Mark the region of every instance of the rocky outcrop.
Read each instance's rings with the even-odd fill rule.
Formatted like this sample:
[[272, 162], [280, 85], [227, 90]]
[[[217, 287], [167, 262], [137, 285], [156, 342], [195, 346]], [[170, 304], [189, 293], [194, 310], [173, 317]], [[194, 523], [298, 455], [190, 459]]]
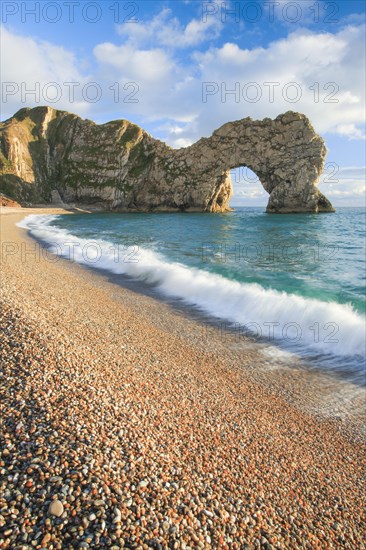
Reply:
[[21, 207], [22, 206], [12, 199], [1, 194], [0, 195], [0, 207], [15, 208]]
[[106, 208], [130, 211], [198, 211], [221, 212], [230, 210], [229, 203], [233, 193], [229, 170], [245, 165], [255, 172], [269, 196], [267, 212], [333, 212], [332, 204], [319, 192], [316, 186], [323, 169], [326, 152], [324, 142], [315, 132], [308, 119], [302, 114], [288, 112], [272, 120], [267, 118], [259, 122], [248, 118], [223, 125], [208, 138], [203, 138], [191, 146], [176, 150], [154, 138], [137, 126], [125, 120], [119, 120], [100, 125], [72, 114], [47, 107], [23, 109], [0, 125], [1, 190], [21, 202], [51, 202], [52, 198], [69, 203], [101, 205]]

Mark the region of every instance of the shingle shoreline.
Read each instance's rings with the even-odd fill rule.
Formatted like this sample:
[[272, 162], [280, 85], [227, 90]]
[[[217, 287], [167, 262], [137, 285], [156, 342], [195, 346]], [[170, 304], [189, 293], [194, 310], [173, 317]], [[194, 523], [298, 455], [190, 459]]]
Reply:
[[[101, 279], [100, 285], [59, 264], [28, 259], [25, 265], [17, 255], [2, 264], [1, 369], [0, 548], [365, 548], [364, 485], [365, 447], [342, 434], [333, 424], [303, 412], [249, 376], [243, 377], [239, 368], [229, 367], [225, 358], [164, 329], [164, 318], [158, 323], [130, 308], [128, 299], [139, 303], [139, 296], [127, 297], [127, 291], [113, 295]], [[2, 239], [16, 242], [27, 237], [14, 226], [15, 215], [2, 218]], [[254, 348], [249, 346], [240, 366], [259, 365], [261, 358]], [[165, 315], [160, 306], [151, 306], [154, 315]], [[150, 307], [141, 303], [141, 313]]]

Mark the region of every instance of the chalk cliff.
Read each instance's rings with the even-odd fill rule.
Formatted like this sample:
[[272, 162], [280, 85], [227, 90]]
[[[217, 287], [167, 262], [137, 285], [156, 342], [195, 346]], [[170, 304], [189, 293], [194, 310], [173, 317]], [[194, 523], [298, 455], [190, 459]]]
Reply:
[[277, 213], [300, 212], [331, 212], [334, 208], [316, 187], [323, 169], [326, 151], [323, 140], [315, 132], [306, 116], [289, 111], [273, 120], [267, 118], [259, 122], [249, 118], [225, 124], [214, 132], [211, 137], [202, 139], [188, 147], [176, 150], [151, 136], [139, 127], [125, 120], [118, 120], [99, 125], [72, 114], [47, 107], [38, 107], [33, 109], [23, 108], [7, 121], [0, 123], [0, 191], [22, 203], [62, 201], [67, 203], [95, 205], [123, 211], [196, 211], [224, 212], [230, 209], [229, 202], [233, 192], [229, 170], [245, 165], [255, 172], [269, 196], [267, 211]]

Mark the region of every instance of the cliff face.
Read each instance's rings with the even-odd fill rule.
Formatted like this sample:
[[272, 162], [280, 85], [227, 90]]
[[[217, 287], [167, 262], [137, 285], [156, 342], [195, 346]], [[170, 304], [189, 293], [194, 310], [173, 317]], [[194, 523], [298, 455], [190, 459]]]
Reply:
[[221, 212], [229, 210], [229, 202], [233, 192], [229, 170], [241, 166], [247, 166], [255, 172], [269, 195], [268, 212], [304, 212], [333, 211], [332, 205], [319, 191], [316, 186], [323, 168], [326, 150], [323, 140], [316, 134], [305, 115], [289, 112], [272, 120], [254, 121], [249, 118], [226, 124], [214, 132], [210, 138], [203, 138], [189, 147], [176, 150], [153, 138], [139, 127], [125, 120], [119, 120], [99, 125], [72, 114], [46, 107], [22, 109], [10, 119], [0, 124], [0, 163], [1, 173], [0, 190], [21, 202], [49, 202], [59, 195], [66, 203], [97, 204], [106, 208], [130, 211], [177, 210]]

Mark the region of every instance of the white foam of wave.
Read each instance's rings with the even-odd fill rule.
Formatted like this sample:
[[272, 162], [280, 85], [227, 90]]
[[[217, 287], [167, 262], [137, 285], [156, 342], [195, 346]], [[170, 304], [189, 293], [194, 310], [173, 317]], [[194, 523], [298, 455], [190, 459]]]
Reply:
[[[315, 352], [341, 356], [365, 355], [365, 318], [358, 313], [349, 305], [321, 301], [264, 288], [257, 284], [243, 284], [206, 271], [167, 261], [164, 257], [153, 251], [140, 248], [132, 253], [116, 253], [116, 244], [100, 239], [93, 240], [78, 238], [62, 228], [49, 226], [58, 216], [44, 215], [29, 215], [17, 225], [29, 230], [34, 237], [52, 245], [56, 254], [82, 264], [135, 278], [157, 286], [164, 293], [168, 296], [182, 299], [188, 304], [200, 307], [205, 312], [229, 322], [238, 323], [241, 328], [250, 327], [256, 335], [271, 336], [273, 340], [285, 340]], [[270, 328], [268, 323], [278, 323]]]
[[280, 349], [276, 347], [272, 346], [269, 346], [262, 349], [262, 354], [270, 358], [271, 359], [281, 360], [289, 362], [294, 362], [297, 358], [296, 354], [293, 353], [283, 349]]

